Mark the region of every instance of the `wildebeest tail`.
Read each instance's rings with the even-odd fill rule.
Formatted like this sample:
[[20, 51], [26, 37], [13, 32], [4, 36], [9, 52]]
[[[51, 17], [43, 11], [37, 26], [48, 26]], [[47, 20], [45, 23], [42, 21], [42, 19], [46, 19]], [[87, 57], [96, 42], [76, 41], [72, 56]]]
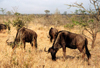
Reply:
[[91, 55], [87, 47], [88, 42], [86, 38], [85, 43], [86, 54], [88, 58], [88, 60], [91, 56]]
[[37, 38], [35, 42], [36, 43], [35, 46], [37, 49]]
[[34, 36], [35, 44], [36, 49], [37, 47], [37, 33], [35, 38]]

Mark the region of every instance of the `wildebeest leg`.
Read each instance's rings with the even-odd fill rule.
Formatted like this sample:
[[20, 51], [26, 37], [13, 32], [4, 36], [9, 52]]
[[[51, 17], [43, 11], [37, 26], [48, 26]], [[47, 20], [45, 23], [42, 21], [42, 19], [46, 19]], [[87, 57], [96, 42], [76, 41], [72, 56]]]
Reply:
[[24, 45], [24, 51], [25, 49], [25, 40], [22, 40], [22, 44]]
[[34, 38], [34, 41], [31, 42], [32, 50], [33, 48], [33, 43], [35, 47], [36, 50], [37, 48], [37, 42]]
[[83, 61], [84, 60], [85, 54], [85, 47], [78, 47], [78, 49], [82, 54], [83, 52], [82, 56]]
[[[77, 47], [81, 54], [83, 51], [83, 48], [82, 47]], [[85, 55], [84, 56], [84, 52], [83, 54], [82, 57], [83, 59]]]
[[85, 53], [85, 46], [82, 52], [83, 52], [82, 58], [84, 59], [86, 51]]
[[33, 43], [34, 45], [33, 41], [31, 42], [30, 43], [33, 50]]
[[24, 51], [25, 49], [25, 41], [24, 43]]
[[66, 48], [67, 47], [63, 46], [63, 58], [65, 62], [66, 54]]
[[30, 43], [33, 49], [33, 42], [30, 42]]
[[35, 47], [37, 50], [37, 38], [35, 38], [33, 42], [34, 42]]
[[85, 56], [85, 53], [83, 53], [82, 58], [83, 60]]

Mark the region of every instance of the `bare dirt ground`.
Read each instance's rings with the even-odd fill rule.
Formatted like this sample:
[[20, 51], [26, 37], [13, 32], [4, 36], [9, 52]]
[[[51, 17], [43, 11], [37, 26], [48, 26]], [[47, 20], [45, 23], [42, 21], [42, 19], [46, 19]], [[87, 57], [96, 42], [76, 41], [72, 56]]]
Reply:
[[[57, 59], [56, 61], [52, 61], [50, 52], [49, 54], [45, 52], [44, 51], [45, 46], [46, 48], [47, 49], [52, 46], [52, 43], [50, 43], [49, 38], [47, 38], [48, 33], [50, 28], [55, 26], [49, 26], [49, 27], [41, 25], [42, 24], [36, 24], [30, 23], [28, 26], [28, 28], [33, 30], [38, 34], [37, 43], [38, 41], [38, 46], [37, 53], [34, 48], [32, 51], [32, 48], [30, 44], [28, 43], [26, 44], [26, 48], [24, 51], [23, 47], [19, 46], [18, 49], [17, 47], [15, 52], [11, 57], [12, 49], [12, 48], [6, 44], [6, 41], [9, 36], [9, 38], [11, 37], [15, 37], [16, 33], [16, 29], [13, 27], [12, 26], [10, 35], [6, 33], [8, 32], [2, 33], [0, 33], [0, 68], [100, 68], [100, 33], [98, 33], [95, 47], [94, 49], [91, 49], [91, 42], [92, 41], [88, 40], [89, 41], [88, 48], [91, 54], [90, 65], [87, 64], [87, 57], [85, 56], [86, 59], [84, 61], [81, 57], [81, 53], [76, 49], [75, 50], [73, 49], [66, 48], [66, 57], [67, 57], [65, 61], [63, 61], [63, 53], [61, 48], [59, 51], [58, 50], [56, 57], [57, 55]], [[75, 28], [73, 29], [69, 29], [62, 27], [64, 26], [60, 26], [58, 27], [54, 27], [57, 28], [59, 30], [66, 30], [76, 33], [80, 34], [78, 33], [80, 33], [79, 29]], [[86, 35], [89, 35], [87, 32]]]

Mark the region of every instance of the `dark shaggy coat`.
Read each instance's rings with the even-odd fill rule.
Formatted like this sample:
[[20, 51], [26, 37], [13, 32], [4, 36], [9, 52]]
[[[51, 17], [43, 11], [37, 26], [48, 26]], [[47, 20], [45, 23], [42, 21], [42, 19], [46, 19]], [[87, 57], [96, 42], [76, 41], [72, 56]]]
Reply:
[[55, 37], [58, 32], [59, 31], [55, 28], [51, 28], [49, 31], [50, 42], [52, 42], [53, 38], [55, 41]]
[[21, 28], [17, 31], [16, 37], [14, 42], [14, 46], [11, 48], [15, 48], [16, 43], [15, 45], [15, 43], [20, 41], [23, 45], [24, 43], [24, 50], [25, 48], [25, 43], [28, 42], [30, 43], [33, 48], [33, 43], [37, 49], [37, 36], [36, 32], [30, 29], [24, 28], [26, 27], [23, 27]]
[[[91, 55], [89, 51], [87, 46], [88, 42], [86, 38], [82, 35], [73, 33], [66, 31], [59, 31], [57, 36], [53, 44], [53, 46], [48, 49], [48, 52], [50, 52], [52, 57], [52, 60], [56, 60], [56, 54], [60, 47], [61, 48], [63, 49], [63, 55], [65, 58], [66, 54], [66, 47], [70, 48], [71, 49], [76, 49], [76, 48], [81, 52], [83, 53], [83, 57], [82, 55], [83, 59], [86, 53], [88, 60], [89, 61], [89, 57], [90, 59]], [[88, 62], [88, 63], [89, 63], [90, 62]]]

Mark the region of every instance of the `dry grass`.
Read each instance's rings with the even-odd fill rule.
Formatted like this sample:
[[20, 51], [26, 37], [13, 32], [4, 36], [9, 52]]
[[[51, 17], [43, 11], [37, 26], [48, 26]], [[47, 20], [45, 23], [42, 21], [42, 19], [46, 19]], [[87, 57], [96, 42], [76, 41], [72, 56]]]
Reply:
[[[0, 33], [0, 68], [100, 68], [100, 41], [99, 43], [100, 39], [100, 33], [98, 34], [96, 42], [96, 45], [94, 49], [91, 49], [91, 43], [90, 39], [89, 42], [88, 46], [91, 54], [90, 65], [87, 65], [87, 60], [85, 59], [84, 61], [81, 57], [81, 56], [80, 52], [77, 49], [75, 50], [67, 48], [66, 49], [66, 55], [67, 57], [65, 61], [63, 61], [63, 58], [62, 49], [61, 49], [58, 51], [56, 57], [57, 55], [57, 59], [56, 61], [52, 61], [51, 56], [52, 55], [45, 52], [44, 51], [45, 46], [46, 48], [47, 49], [52, 46], [52, 42], [51, 44], [48, 37], [47, 39], [47, 37], [50, 27], [54, 27], [56, 26], [45, 26], [41, 24], [32, 24], [35, 22], [32, 22], [28, 24], [28, 28], [33, 30], [38, 34], [38, 38], [37, 40], [38, 44], [38, 48], [37, 53], [34, 48], [32, 51], [32, 48], [30, 44], [28, 42], [26, 45], [26, 50], [24, 50], [20, 45], [17, 49], [16, 47], [16, 51], [11, 57], [12, 48], [5, 43], [7, 42], [5, 42], [8, 37], [9, 36], [14, 36], [15, 38], [16, 33], [16, 29], [13, 27], [11, 27], [11, 31], [10, 35], [7, 34], [7, 32], [5, 33]], [[58, 26], [60, 27], [56, 27], [59, 30], [66, 30], [76, 33], [80, 34], [80, 30], [75, 27], [74, 29], [69, 29], [62, 27], [64, 26]], [[86, 35], [89, 35], [87, 32]]]

